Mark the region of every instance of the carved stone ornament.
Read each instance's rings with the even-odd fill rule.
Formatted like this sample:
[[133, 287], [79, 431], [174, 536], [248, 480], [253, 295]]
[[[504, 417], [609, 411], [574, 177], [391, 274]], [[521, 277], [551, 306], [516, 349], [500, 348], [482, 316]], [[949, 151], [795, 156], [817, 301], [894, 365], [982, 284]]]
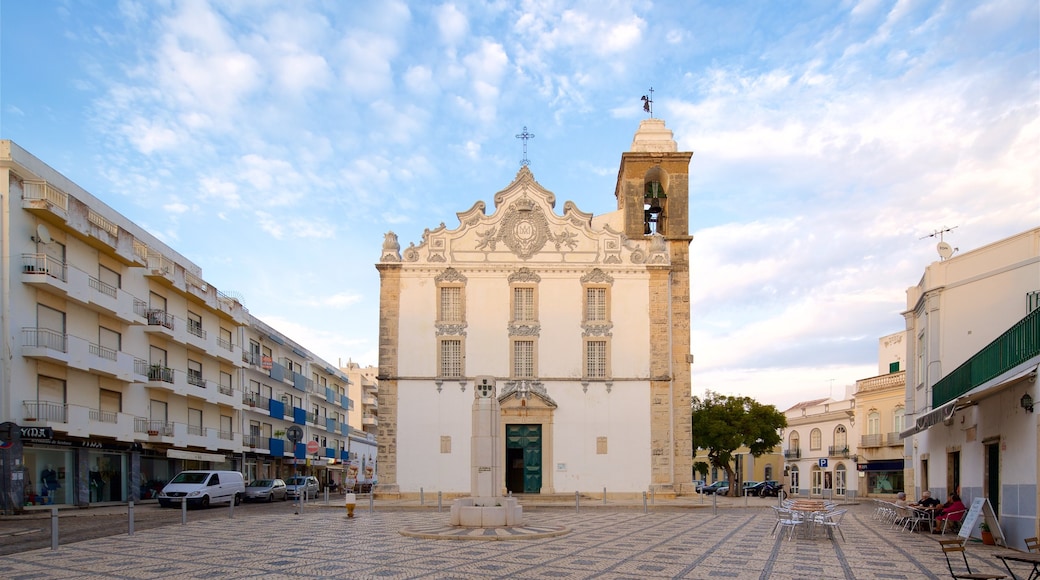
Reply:
[[388, 231], [384, 237], [384, 241], [382, 246], [381, 261], [386, 262], [399, 262], [403, 259], [400, 253], [400, 246], [397, 235], [392, 231]]
[[582, 284], [605, 284], [612, 285], [614, 280], [613, 277], [598, 268], [594, 268], [593, 270], [583, 276], [580, 280]]
[[515, 272], [509, 275], [508, 280], [509, 283], [538, 283], [541, 279], [539, 275], [526, 267], [522, 267]]
[[517, 324], [512, 322], [508, 324], [508, 332], [509, 336], [519, 336], [538, 337], [540, 334], [540, 324]]
[[464, 284], [467, 282], [467, 278], [462, 274], [452, 267], [448, 267], [440, 274], [435, 278], [435, 282], [440, 283], [456, 283], [456, 282]]
[[613, 323], [607, 323], [595, 322], [593, 323], [582, 323], [583, 337], [612, 337], [612, 331]]
[[508, 208], [502, 220], [497, 239], [501, 241], [518, 257], [525, 260], [530, 258], [542, 249], [549, 240], [553, 238], [548, 229], [548, 222], [541, 208], [528, 198], [521, 198]]
[[445, 323], [435, 323], [436, 331], [436, 336], [466, 336], [467, 323], [453, 323], [449, 324]]

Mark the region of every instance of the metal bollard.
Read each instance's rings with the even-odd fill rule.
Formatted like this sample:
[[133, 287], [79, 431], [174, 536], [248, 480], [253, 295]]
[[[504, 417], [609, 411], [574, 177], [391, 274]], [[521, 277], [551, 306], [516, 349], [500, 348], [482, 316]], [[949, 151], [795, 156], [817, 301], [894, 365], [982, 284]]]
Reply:
[[442, 509], [442, 492], [438, 490], [437, 495], [437, 507], [438, 513], [440, 513]]
[[51, 510], [51, 550], [58, 550], [59, 542], [59, 528], [58, 509], [54, 506]]
[[576, 513], [580, 513], [580, 505], [579, 492], [575, 490], [575, 501]]
[[229, 503], [229, 519], [233, 519], [235, 503], [235, 498], [233, 497]]
[[128, 535], [133, 537], [134, 533], [134, 502], [129, 500], [128, 507]]
[[424, 506], [424, 488], [420, 486], [420, 507]]
[[642, 492], [643, 503], [644, 513], [645, 514], [648, 512], [647, 507], [647, 494], [644, 490], [644, 492]]
[[369, 513], [373, 513], [374, 509], [374, 493], [370, 488], [369, 497]]
[[655, 505], [655, 498], [656, 492], [655, 488], [651, 488], [651, 505]]
[[718, 493], [712, 494], [713, 499], [712, 506], [712, 511], [713, 515], [717, 515], [717, 498], [718, 494], [716, 494]]
[[329, 489], [326, 487], [324, 491], [324, 499], [325, 505], [329, 505]]
[[187, 501], [186, 497], [182, 497], [181, 501], [182, 515], [182, 525], [185, 525], [187, 522]]
[[745, 508], [749, 507], [748, 506], [748, 497], [749, 495], [748, 490], [744, 490]]
[[606, 506], [607, 504], [607, 489], [605, 486], [603, 489], [603, 505]]

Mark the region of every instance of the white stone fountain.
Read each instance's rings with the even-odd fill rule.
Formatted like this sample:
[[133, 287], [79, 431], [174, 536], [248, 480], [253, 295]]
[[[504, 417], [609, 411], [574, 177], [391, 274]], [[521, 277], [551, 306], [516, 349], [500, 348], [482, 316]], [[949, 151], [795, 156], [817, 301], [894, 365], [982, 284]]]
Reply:
[[500, 409], [497, 397], [495, 379], [491, 377], [477, 377], [475, 381], [474, 398], [472, 409], [471, 472], [471, 497], [461, 498], [454, 501], [451, 507], [451, 525], [478, 528], [523, 526], [523, 510], [515, 498], [502, 496], [500, 486], [504, 479], [503, 451], [499, 442], [500, 424]]

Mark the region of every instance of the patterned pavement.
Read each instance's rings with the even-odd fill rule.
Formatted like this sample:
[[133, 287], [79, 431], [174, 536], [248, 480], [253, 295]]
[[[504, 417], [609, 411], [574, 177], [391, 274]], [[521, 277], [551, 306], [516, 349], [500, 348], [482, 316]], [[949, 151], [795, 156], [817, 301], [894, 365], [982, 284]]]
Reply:
[[[645, 514], [642, 509], [606, 508], [525, 507], [525, 528], [564, 532], [520, 541], [448, 541], [406, 535], [402, 532], [450, 530], [448, 512], [425, 509], [368, 509], [360, 505], [355, 518], [347, 519], [344, 509], [314, 509], [302, 515], [270, 514], [196, 521], [60, 546], [59, 550], [37, 550], [0, 558], [0, 577], [9, 579], [80, 578], [346, 578], [400, 579], [411, 578], [589, 579], [707, 578], [740, 579], [930, 579], [950, 576], [934, 535], [902, 532], [872, 518], [871, 505], [852, 505], [842, 524], [847, 543], [818, 532], [816, 539], [772, 535], [775, 518], [766, 505], [718, 510], [658, 505]], [[1006, 573], [993, 548], [969, 543], [969, 559], [979, 571]]]

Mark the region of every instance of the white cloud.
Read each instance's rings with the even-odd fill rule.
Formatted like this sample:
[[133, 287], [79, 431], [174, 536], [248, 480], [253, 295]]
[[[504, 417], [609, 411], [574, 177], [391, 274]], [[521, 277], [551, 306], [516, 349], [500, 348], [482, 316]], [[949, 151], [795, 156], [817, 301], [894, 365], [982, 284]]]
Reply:
[[437, 7], [434, 11], [436, 21], [442, 42], [450, 46], [456, 45], [462, 42], [468, 32], [469, 27], [467, 17], [452, 3], [448, 3]]

